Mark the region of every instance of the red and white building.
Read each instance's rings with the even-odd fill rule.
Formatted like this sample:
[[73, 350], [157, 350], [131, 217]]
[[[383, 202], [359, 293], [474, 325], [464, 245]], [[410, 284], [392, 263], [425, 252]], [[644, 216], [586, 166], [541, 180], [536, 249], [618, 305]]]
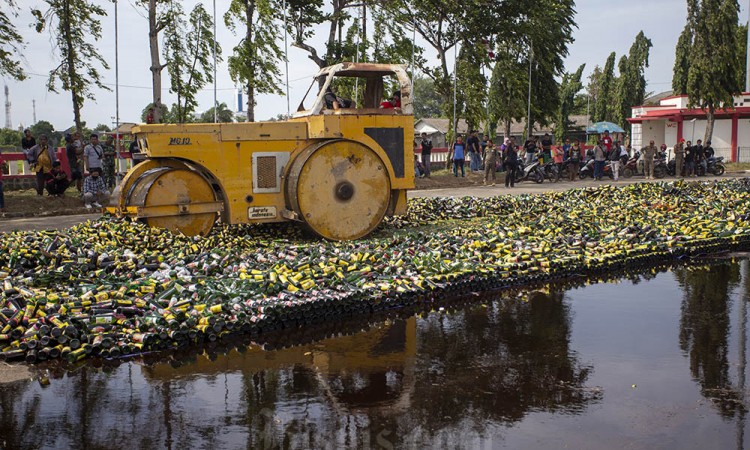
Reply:
[[[703, 140], [706, 129], [706, 113], [698, 108], [689, 108], [687, 95], [662, 97], [657, 105], [632, 107], [632, 118], [628, 119], [632, 126], [631, 145], [636, 150], [648, 145], [651, 139], [658, 146], [665, 143], [670, 150], [681, 138], [694, 143], [699, 139]], [[711, 141], [717, 156], [723, 156], [731, 161], [750, 162], [750, 93], [745, 93], [734, 98], [734, 104], [731, 108], [716, 111], [714, 129]]]

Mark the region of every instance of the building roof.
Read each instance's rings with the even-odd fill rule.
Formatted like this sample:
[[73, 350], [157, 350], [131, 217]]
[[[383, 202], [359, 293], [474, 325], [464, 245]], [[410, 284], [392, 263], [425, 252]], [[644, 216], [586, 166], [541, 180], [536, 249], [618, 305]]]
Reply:
[[673, 90], [668, 90], [670, 91], [665, 91], [651, 96], [647, 98], [643, 101], [643, 105], [647, 106], [658, 105], [660, 104], [661, 100], [668, 98], [673, 96]]

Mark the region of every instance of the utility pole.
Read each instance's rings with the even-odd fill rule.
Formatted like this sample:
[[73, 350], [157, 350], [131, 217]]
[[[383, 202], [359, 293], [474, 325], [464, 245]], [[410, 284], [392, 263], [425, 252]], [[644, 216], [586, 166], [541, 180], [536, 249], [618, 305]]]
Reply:
[[37, 123], [36, 112], [36, 102], [33, 98], [32, 102], [33, 114], [33, 124], [35, 124]]
[[530, 43], [529, 54], [529, 73], [528, 96], [527, 121], [527, 134], [526, 138], [527, 140], [531, 137], [533, 128], [533, 124], [531, 122], [531, 103], [532, 81], [532, 72], [533, 52], [533, 48]]
[[213, 66], [214, 88], [214, 123], [218, 123], [217, 98], [217, 58], [217, 42], [218, 38], [216, 34], [216, 0], [213, 0], [213, 31], [214, 35], [213, 50]]
[[11, 104], [9, 98], [9, 89], [7, 85], [6, 84], [4, 88], [5, 98], [5, 109], [6, 117], [5, 128], [7, 129], [11, 129], [12, 127], [11, 114]]

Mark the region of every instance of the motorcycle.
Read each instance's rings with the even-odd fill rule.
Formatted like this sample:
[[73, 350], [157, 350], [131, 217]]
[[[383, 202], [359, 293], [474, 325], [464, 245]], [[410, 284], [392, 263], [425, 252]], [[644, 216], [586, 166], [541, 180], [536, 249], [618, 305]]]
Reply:
[[543, 183], [545, 175], [537, 159], [526, 165], [519, 157], [517, 164], [517, 169], [515, 183], [528, 180], [533, 181], [539, 184]]
[[724, 157], [711, 157], [706, 160], [706, 168], [701, 164], [697, 164], [695, 170], [696, 176], [703, 176], [709, 173], [719, 176], [723, 175], [726, 169], [723, 163]]
[[[579, 178], [583, 180], [589, 177], [593, 178], [594, 170], [594, 165], [595, 163], [594, 159], [588, 159], [586, 163], [582, 167], [579, 171]], [[612, 170], [610, 161], [606, 161], [604, 167], [603, 171], [603, 175], [608, 177], [612, 180], [614, 178]]]
[[638, 162], [640, 158], [640, 151], [635, 151], [634, 155], [626, 162], [623, 169], [622, 174], [624, 178], [630, 178], [635, 175], [639, 174], [638, 169]]

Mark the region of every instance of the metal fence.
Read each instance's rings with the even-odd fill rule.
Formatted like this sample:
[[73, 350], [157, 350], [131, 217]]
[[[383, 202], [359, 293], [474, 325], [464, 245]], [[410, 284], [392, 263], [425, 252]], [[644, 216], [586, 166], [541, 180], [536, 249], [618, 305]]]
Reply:
[[[737, 152], [737, 162], [742, 163], [750, 163], [750, 147], [738, 147]], [[717, 148], [717, 156], [725, 156], [726, 161], [729, 161], [731, 156], [731, 150], [728, 156], [719, 153]]]

